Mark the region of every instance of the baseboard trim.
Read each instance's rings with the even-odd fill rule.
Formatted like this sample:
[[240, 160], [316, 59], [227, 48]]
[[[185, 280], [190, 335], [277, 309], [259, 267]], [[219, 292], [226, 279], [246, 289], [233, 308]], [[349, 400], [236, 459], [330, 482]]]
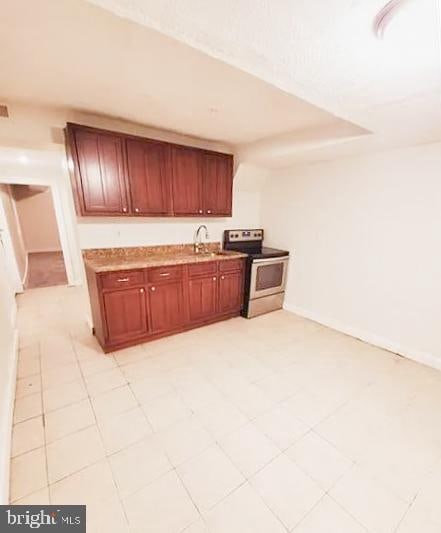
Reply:
[[366, 331], [350, 326], [308, 310], [298, 307], [285, 301], [284, 309], [295, 314], [311, 320], [335, 330], [391, 352], [397, 354], [414, 361], [436, 369], [441, 371], [441, 358], [429, 353], [415, 350], [402, 345], [398, 343]]
[[0, 423], [0, 488], [0, 504], [9, 504], [9, 499], [10, 462], [12, 439], [13, 416], [15, 399], [15, 391], [17, 371], [17, 366], [19, 343], [18, 329], [15, 329], [12, 347], [12, 364], [6, 386], [6, 392], [7, 396], [5, 408], [5, 417]]

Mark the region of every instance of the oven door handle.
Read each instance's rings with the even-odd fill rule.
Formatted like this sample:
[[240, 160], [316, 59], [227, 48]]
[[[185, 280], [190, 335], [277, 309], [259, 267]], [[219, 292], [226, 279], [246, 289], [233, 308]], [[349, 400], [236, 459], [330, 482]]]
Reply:
[[282, 257], [277, 257], [261, 259], [253, 259], [252, 264], [258, 264], [273, 263], [284, 262], [288, 262], [289, 258], [289, 256], [280, 256]]

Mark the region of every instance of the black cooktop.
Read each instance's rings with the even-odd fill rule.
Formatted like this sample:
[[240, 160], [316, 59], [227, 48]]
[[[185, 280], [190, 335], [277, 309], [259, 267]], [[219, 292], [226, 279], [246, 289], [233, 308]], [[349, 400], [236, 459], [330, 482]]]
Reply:
[[276, 249], [268, 247], [263, 247], [259, 250], [256, 250], [244, 252], [249, 254], [252, 259], [258, 259], [271, 258], [284, 257], [289, 255], [288, 251]]

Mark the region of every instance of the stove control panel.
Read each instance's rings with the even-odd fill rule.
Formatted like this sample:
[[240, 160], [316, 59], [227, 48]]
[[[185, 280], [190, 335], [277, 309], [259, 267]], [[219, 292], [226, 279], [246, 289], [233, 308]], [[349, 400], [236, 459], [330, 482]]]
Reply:
[[263, 229], [254, 229], [250, 230], [225, 230], [225, 240], [229, 242], [257, 241], [263, 241], [263, 236], [264, 234]]

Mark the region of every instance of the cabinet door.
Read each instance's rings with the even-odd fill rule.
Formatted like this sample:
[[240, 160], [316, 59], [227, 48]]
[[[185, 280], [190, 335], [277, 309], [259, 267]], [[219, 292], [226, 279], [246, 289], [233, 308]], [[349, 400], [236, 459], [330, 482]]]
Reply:
[[242, 305], [243, 289], [242, 279], [243, 275], [242, 271], [238, 271], [236, 272], [221, 274], [219, 280], [219, 313], [223, 313], [240, 311]]
[[201, 177], [202, 153], [198, 150], [180, 147], [172, 147], [172, 171], [173, 211], [175, 215], [194, 215], [203, 214], [202, 198]]
[[199, 322], [209, 318], [216, 314], [217, 310], [217, 276], [211, 276], [207, 277], [189, 279], [189, 294], [188, 298], [189, 306], [189, 314], [190, 322]]
[[171, 214], [172, 209], [168, 157], [168, 149], [166, 144], [128, 139], [127, 144], [128, 174], [133, 215], [166, 215]]
[[103, 294], [107, 335], [107, 340], [110, 344], [128, 341], [144, 336], [148, 333], [148, 328], [146, 308], [146, 297], [144, 288], [134, 288], [122, 290], [112, 291]]
[[79, 178], [79, 186], [80, 202], [83, 215], [123, 215], [129, 211], [127, 189], [125, 176], [124, 153], [124, 141], [121, 136], [87, 130], [76, 129], [74, 133], [77, 158], [77, 174]]
[[232, 212], [232, 194], [233, 172], [233, 160], [232, 156], [221, 154], [205, 154], [203, 162], [203, 172], [202, 176], [203, 188], [203, 204], [204, 214], [208, 215], [231, 216]]
[[184, 324], [183, 288], [181, 281], [151, 285], [148, 290], [149, 294], [149, 310], [151, 329], [151, 333], [157, 333], [170, 331]]

